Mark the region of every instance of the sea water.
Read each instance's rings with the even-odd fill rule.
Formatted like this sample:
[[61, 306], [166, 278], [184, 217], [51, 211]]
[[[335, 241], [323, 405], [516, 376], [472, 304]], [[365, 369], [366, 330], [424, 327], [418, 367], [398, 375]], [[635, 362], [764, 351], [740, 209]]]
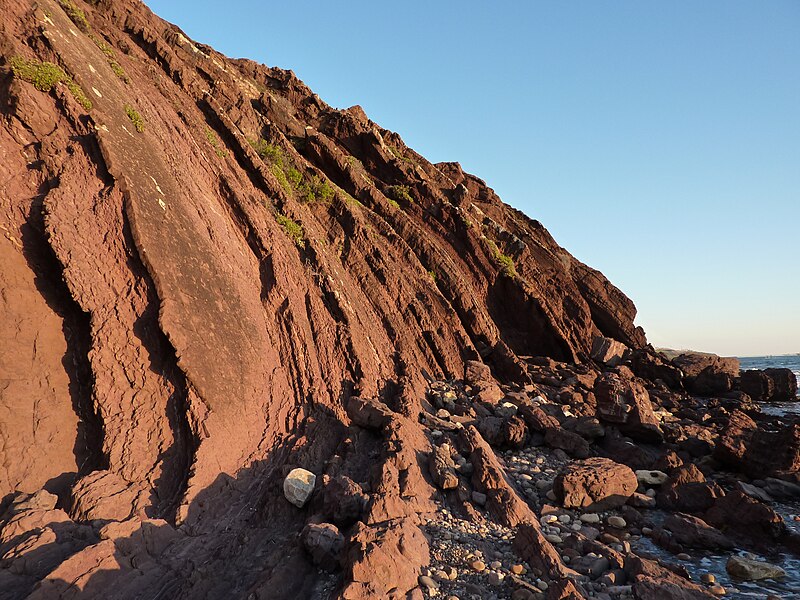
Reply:
[[[676, 561], [674, 556], [655, 545], [649, 538], [643, 537], [633, 546], [654, 556], [673, 562], [678, 562], [687, 569], [694, 579], [698, 580], [703, 573], [712, 573], [728, 591], [726, 598], [749, 600], [762, 600], [769, 594], [775, 594], [783, 600], [800, 600], [800, 557], [783, 551], [754, 557], [781, 566], [788, 575], [780, 580], [769, 580], [754, 582], [744, 582], [733, 580], [726, 572], [725, 565], [730, 554], [744, 554], [741, 550], [725, 553], [705, 553], [694, 551], [689, 561]], [[800, 355], [740, 357], [740, 366], [742, 370], [776, 368], [790, 368], [800, 382]], [[795, 520], [800, 513], [800, 501], [776, 502], [771, 507], [783, 517], [788, 528], [800, 534], [800, 521]], [[774, 403], [761, 403], [763, 412], [776, 415], [800, 414], [800, 399], [796, 402]], [[661, 511], [653, 511], [650, 516], [657, 524], [667, 515]]]

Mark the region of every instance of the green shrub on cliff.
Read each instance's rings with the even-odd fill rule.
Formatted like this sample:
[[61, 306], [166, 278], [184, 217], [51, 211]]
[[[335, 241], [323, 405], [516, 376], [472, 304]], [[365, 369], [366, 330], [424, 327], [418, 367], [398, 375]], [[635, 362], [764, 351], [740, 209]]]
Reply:
[[404, 154], [397, 148], [391, 144], [387, 143], [385, 145], [394, 157], [404, 162], [417, 167], [418, 163], [413, 157], [409, 157]]
[[106, 56], [108, 64], [114, 73], [122, 80], [126, 83], [130, 83], [130, 80], [121, 65], [117, 62], [114, 50], [103, 40], [93, 33], [89, 33], [89, 37], [102, 52]]
[[284, 164], [284, 154], [281, 148], [273, 144], [271, 144], [262, 138], [259, 138], [255, 140], [249, 140], [252, 147], [261, 158], [263, 160], [271, 165], [276, 165], [283, 168]]
[[285, 174], [288, 181], [293, 188], [298, 188], [301, 183], [303, 178], [302, 174], [298, 170], [293, 167], [288, 168]]
[[302, 226], [288, 217], [280, 213], [276, 213], [276, 219], [279, 225], [283, 228], [286, 233], [295, 243], [298, 247], [303, 248], [305, 247], [304, 235]]
[[133, 124], [137, 132], [142, 133], [144, 130], [144, 122], [141, 116], [138, 112], [133, 106], [126, 104], [124, 107], [126, 114]]
[[49, 92], [55, 85], [63, 80], [66, 74], [62, 69], [53, 63], [45, 62], [40, 62], [33, 60], [27, 60], [19, 56], [13, 56], [10, 61], [13, 74], [17, 77], [32, 84], [38, 91]]
[[411, 196], [409, 187], [404, 185], [391, 185], [387, 190], [386, 194], [390, 199], [407, 204], [413, 204], [414, 202], [413, 197]]
[[205, 133], [206, 138], [210, 145], [214, 148], [216, 153], [218, 157], [223, 158], [228, 155], [225, 149], [221, 148], [219, 140], [213, 130], [207, 127]]
[[329, 203], [332, 199], [334, 195], [334, 190], [327, 181], [314, 174], [309, 181], [302, 181], [297, 188], [300, 193], [301, 199], [306, 202], [316, 202]]
[[59, 83], [64, 83], [77, 102], [87, 111], [91, 110], [92, 103], [77, 83], [59, 66], [49, 62], [42, 62], [35, 60], [27, 60], [19, 56], [14, 56], [9, 60], [14, 76], [32, 84], [38, 91], [49, 92]]
[[309, 180], [302, 172], [292, 165], [292, 161], [279, 146], [270, 143], [260, 138], [255, 140], [249, 140], [250, 144], [261, 158], [270, 166], [270, 170], [287, 193], [296, 196], [302, 203], [321, 202], [327, 203], [331, 201], [334, 195], [334, 190], [328, 182], [314, 174]]
[[506, 254], [502, 253], [494, 241], [487, 239], [487, 243], [490, 249], [493, 258], [500, 268], [502, 272], [511, 277], [516, 277], [516, 269], [512, 258]]
[[90, 26], [84, 12], [79, 8], [75, 4], [72, 0], [58, 0], [59, 4], [67, 15], [80, 30], [85, 33], [90, 31]]

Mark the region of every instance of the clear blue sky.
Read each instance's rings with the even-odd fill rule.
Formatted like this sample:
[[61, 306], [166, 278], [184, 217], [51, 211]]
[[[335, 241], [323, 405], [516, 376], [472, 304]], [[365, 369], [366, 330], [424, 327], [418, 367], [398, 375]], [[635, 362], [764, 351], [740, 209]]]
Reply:
[[401, 134], [406, 143], [432, 161], [456, 161], [488, 182], [504, 200], [544, 223], [562, 246], [604, 273], [633, 299], [652, 344], [743, 355], [800, 352], [800, 1], [742, 1], [736, 0], [485, 2], [466, 1], [344, 2], [290, 2], [147, 0], [158, 15], [179, 25], [189, 36], [230, 56], [251, 58], [272, 66], [290, 68], [328, 103], [342, 108], [359, 103], [374, 121]]

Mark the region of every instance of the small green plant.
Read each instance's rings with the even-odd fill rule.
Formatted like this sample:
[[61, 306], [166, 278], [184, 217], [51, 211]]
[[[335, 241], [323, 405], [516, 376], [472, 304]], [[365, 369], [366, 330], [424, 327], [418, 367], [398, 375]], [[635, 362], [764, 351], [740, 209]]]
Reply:
[[286, 193], [291, 195], [292, 191], [292, 185], [286, 177], [286, 173], [277, 165], [272, 165], [269, 169], [281, 185]]
[[395, 158], [412, 165], [416, 166], [418, 165], [417, 161], [412, 158], [405, 156], [399, 149], [394, 146], [390, 144], [386, 143], [386, 146]]
[[119, 63], [115, 60], [110, 60], [109, 65], [112, 70], [116, 76], [126, 83], [130, 83], [130, 79], [125, 72]]
[[352, 206], [363, 207], [363, 204], [356, 198], [347, 192], [337, 186], [336, 187], [336, 191], [340, 198], [343, 198], [347, 204]]
[[392, 199], [389, 199], [389, 204], [396, 209], [400, 209], [400, 206], [398, 202]]
[[91, 110], [93, 105], [91, 101], [85, 94], [82, 89], [71, 77], [67, 76], [64, 82], [71, 94], [82, 107], [87, 111]]
[[319, 201], [325, 203], [329, 202], [333, 199], [334, 195], [334, 190], [327, 181], [322, 181], [317, 188], [317, 194]]
[[219, 140], [214, 131], [207, 127], [205, 130], [205, 135], [207, 140], [215, 150], [216, 155], [221, 158], [227, 157], [227, 151], [221, 148]]
[[72, 0], [58, 0], [59, 4], [67, 15], [82, 32], [88, 33], [91, 29], [84, 12], [79, 8], [75, 4]]
[[32, 84], [38, 91], [49, 92], [59, 83], [64, 83], [77, 102], [87, 111], [91, 110], [92, 103], [77, 83], [59, 66], [49, 62], [40, 62], [36, 60], [27, 60], [19, 56], [13, 56], [10, 61], [14, 76]]
[[67, 74], [59, 67], [53, 63], [45, 62], [40, 62], [33, 60], [27, 60], [19, 56], [13, 56], [10, 61], [13, 74], [17, 77], [32, 84], [38, 91], [48, 92], [58, 83], [63, 81]]
[[302, 174], [298, 170], [293, 167], [288, 168], [285, 174], [287, 179], [293, 188], [295, 189], [299, 187], [301, 183], [303, 178]]
[[437, 277], [436, 273], [432, 270], [430, 270], [429, 269], [428, 274], [434, 282], [435, 284], [437, 281]]
[[276, 165], [282, 168], [284, 164], [284, 154], [281, 148], [268, 142], [262, 138], [258, 138], [257, 140], [249, 140], [251, 145], [260, 157], [271, 165]]
[[293, 192], [293, 188], [286, 175], [283, 169], [277, 164], [270, 165], [270, 170], [276, 178], [287, 194], [291, 195]]
[[270, 170], [283, 188], [287, 194], [292, 194], [293, 187], [287, 175], [287, 170], [286, 165], [287, 161], [283, 150], [278, 146], [270, 143], [262, 138], [248, 140], [250, 144], [262, 160], [269, 165]]
[[138, 133], [142, 133], [144, 130], [144, 121], [141, 116], [138, 112], [132, 105], [126, 104], [124, 108], [126, 114], [133, 124], [135, 129]]
[[397, 202], [402, 202], [408, 204], [413, 204], [414, 202], [413, 198], [410, 193], [409, 187], [404, 185], [392, 185], [387, 190], [386, 195]]
[[305, 242], [302, 226], [288, 217], [280, 213], [277, 213], [276, 218], [279, 225], [283, 228], [286, 233], [295, 243], [300, 248], [305, 248]]
[[303, 199], [307, 202], [315, 202], [329, 203], [332, 199], [334, 195], [334, 190], [326, 180], [314, 175], [309, 182], [304, 182], [300, 184], [298, 189]]
[[332, 199], [335, 192], [332, 186], [325, 180], [316, 175], [307, 180], [302, 172], [292, 165], [291, 160], [279, 146], [270, 143], [261, 138], [254, 140], [248, 140], [260, 158], [270, 165], [270, 170], [284, 189], [289, 194], [296, 194], [302, 202], [320, 202], [329, 203]]
[[109, 65], [113, 72], [122, 80], [126, 83], [130, 83], [130, 80], [121, 65], [117, 62], [114, 50], [104, 41], [98, 36], [90, 32], [89, 37], [93, 42], [103, 53], [106, 57]]
[[506, 254], [502, 253], [494, 241], [487, 239], [487, 242], [493, 258], [504, 273], [510, 277], [516, 277], [516, 269], [512, 258]]

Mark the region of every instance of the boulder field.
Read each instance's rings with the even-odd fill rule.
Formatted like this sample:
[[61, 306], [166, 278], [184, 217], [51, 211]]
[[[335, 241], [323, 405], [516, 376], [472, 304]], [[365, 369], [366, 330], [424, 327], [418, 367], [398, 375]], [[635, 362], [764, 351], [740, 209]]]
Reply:
[[[600, 273], [572, 257], [538, 222], [503, 203], [486, 183], [453, 163], [431, 163], [355, 106], [342, 110], [327, 105], [291, 72], [221, 55], [156, 16], [137, 0], [4, 0], [0, 25], [0, 599], [99, 598], [487, 598], [707, 598], [720, 593], [719, 583], [690, 581], [678, 562], [657, 561], [636, 546], [645, 536], [678, 558], [698, 549], [798, 552], [800, 543], [772, 504], [800, 494], [800, 425], [796, 418], [763, 414], [757, 403], [794, 400], [797, 382], [783, 371], [739, 372], [736, 361], [702, 354], [668, 359], [649, 346], [632, 302]], [[779, 577], [780, 569], [745, 559], [732, 572]]]

